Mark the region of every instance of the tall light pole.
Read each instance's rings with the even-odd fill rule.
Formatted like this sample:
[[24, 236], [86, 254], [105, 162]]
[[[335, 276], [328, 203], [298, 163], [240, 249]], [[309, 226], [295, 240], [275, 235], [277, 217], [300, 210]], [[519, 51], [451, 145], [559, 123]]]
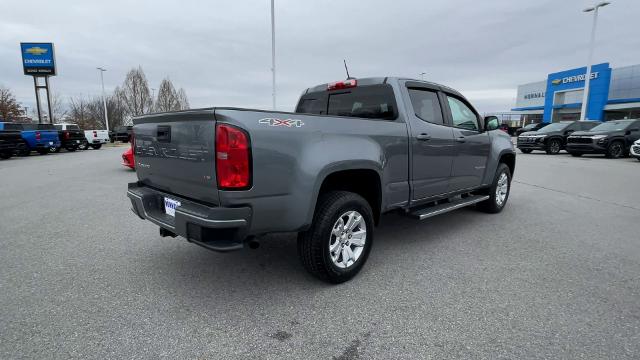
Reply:
[[271, 24], [272, 46], [272, 100], [273, 104], [272, 104], [274, 111], [276, 108], [276, 76], [275, 53], [275, 23], [274, 4], [274, 0], [271, 0]]
[[421, 80], [425, 81], [424, 80], [424, 76], [426, 73], [427, 72], [422, 72], [419, 74], [421, 78]]
[[588, 106], [588, 101], [590, 81], [591, 75], [592, 59], [595, 43], [595, 37], [597, 22], [597, 17], [599, 8], [603, 7], [610, 4], [610, 2], [604, 1], [583, 10], [584, 13], [593, 12], [593, 19], [589, 51], [587, 66], [585, 77], [585, 83], [583, 93], [583, 99], [582, 103], [580, 119], [581, 121], [588, 120], [586, 114]]
[[101, 67], [97, 67], [96, 69], [100, 71], [101, 82], [102, 86], [102, 94], [104, 110], [105, 123], [105, 127], [108, 135], [109, 131], [108, 118], [106, 100], [104, 85], [103, 73], [107, 70]]

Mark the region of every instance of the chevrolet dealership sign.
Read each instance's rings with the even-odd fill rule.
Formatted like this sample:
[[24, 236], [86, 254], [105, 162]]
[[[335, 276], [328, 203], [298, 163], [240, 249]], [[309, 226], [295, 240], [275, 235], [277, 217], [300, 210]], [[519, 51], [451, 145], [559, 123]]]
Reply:
[[53, 43], [21, 43], [22, 62], [25, 75], [40, 76], [51, 76], [56, 75], [54, 48]]
[[[585, 81], [585, 74], [579, 74], [581, 75], [577, 75], [564, 77], [560, 79], [554, 79], [550, 82], [554, 85], [564, 84], [582, 81]], [[592, 72], [590, 76], [590, 80], [597, 79], [599, 75], [599, 72]]]

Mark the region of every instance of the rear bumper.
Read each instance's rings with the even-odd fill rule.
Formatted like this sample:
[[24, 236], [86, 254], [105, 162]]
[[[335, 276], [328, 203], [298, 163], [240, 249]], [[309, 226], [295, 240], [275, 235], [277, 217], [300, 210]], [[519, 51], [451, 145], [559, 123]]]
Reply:
[[77, 147], [81, 145], [85, 140], [84, 138], [81, 139], [79, 138], [75, 139], [61, 140], [61, 146], [65, 148], [70, 147]]
[[[130, 199], [132, 204], [132, 211], [142, 219], [148, 220], [173, 234], [179, 235], [196, 244], [213, 251], [229, 251], [241, 249], [246, 241], [252, 213], [251, 208], [247, 207], [229, 208], [213, 207], [206, 205], [135, 183], [129, 183], [127, 195]], [[181, 202], [175, 210], [175, 217], [166, 214], [164, 208], [164, 197]]]

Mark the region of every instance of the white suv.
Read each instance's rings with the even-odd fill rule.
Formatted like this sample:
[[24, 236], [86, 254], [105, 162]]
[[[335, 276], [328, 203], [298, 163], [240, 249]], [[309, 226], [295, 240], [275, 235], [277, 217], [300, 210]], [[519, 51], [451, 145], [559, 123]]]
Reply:
[[640, 161], [640, 139], [638, 140], [636, 140], [631, 146], [630, 151], [630, 155], [634, 157]]

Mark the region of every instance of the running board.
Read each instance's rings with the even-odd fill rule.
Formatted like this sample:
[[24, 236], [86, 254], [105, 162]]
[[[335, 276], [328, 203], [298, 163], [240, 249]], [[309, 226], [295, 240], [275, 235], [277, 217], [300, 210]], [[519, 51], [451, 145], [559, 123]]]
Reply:
[[484, 201], [491, 197], [488, 195], [475, 195], [463, 198], [459, 198], [455, 200], [448, 203], [440, 204], [417, 210], [408, 214], [410, 216], [421, 220], [448, 212]]

